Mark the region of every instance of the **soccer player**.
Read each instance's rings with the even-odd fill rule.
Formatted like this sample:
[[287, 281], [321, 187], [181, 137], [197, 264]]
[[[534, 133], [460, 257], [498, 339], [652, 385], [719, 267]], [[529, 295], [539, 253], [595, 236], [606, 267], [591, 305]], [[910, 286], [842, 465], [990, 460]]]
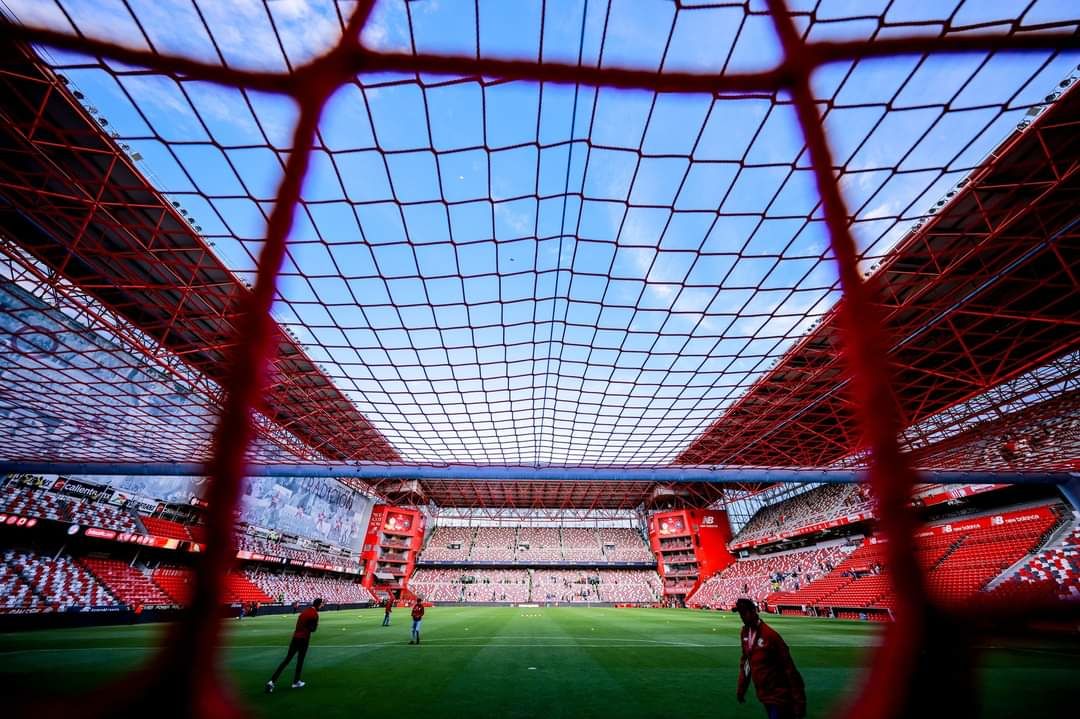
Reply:
[[393, 601], [391, 597], [388, 597], [385, 603], [384, 610], [384, 618], [382, 626], [389, 626], [391, 622], [391, 617]]
[[296, 689], [304, 687], [306, 683], [301, 680], [303, 664], [309, 644], [311, 634], [316, 631], [319, 618], [318, 610], [324, 602], [321, 598], [316, 598], [309, 607], [300, 613], [296, 623], [296, 627], [289, 645], [286, 657], [277, 668], [270, 681], [266, 682], [265, 689], [266, 693], [272, 693], [275, 688], [275, 684], [293, 657], [297, 657], [292, 688]]
[[741, 640], [742, 652], [739, 668], [737, 699], [739, 703], [744, 703], [749, 681], [753, 682], [758, 699], [764, 706], [768, 719], [800, 719], [806, 715], [806, 704], [804, 682], [791, 657], [788, 647], [779, 634], [760, 619], [756, 605], [749, 598], [739, 598], [735, 607], [742, 620]]
[[411, 630], [412, 638], [409, 643], [418, 645], [420, 642], [420, 629], [425, 610], [421, 599], [418, 596], [411, 611], [411, 616], [413, 621]]

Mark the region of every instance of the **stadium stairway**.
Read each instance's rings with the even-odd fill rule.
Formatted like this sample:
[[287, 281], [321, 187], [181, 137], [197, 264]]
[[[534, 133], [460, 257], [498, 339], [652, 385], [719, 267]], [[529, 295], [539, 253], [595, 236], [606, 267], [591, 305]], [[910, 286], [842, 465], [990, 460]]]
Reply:
[[93, 557], [86, 557], [79, 561], [122, 602], [131, 606], [167, 606], [175, 603], [141, 570], [121, 560]]
[[[1060, 517], [1022, 526], [985, 528], [956, 535], [923, 536], [916, 541], [916, 558], [925, 571], [928, 590], [937, 601], [946, 604], [958, 604], [969, 600], [977, 593], [988, 589], [991, 582], [1038, 554], [1051, 538], [1058, 536], [1064, 519]], [[865, 609], [888, 610], [893, 608], [895, 599], [888, 581], [887, 567], [883, 566], [882, 543], [867, 540], [830, 574], [794, 592], [770, 594], [769, 603], [782, 607], [809, 607], [839, 610]], [[1068, 566], [1062, 571], [1068, 575]]]
[[1045, 541], [1035, 550], [1017, 561], [988, 584], [986, 590], [993, 591], [1002, 585], [1018, 577], [1023, 569], [1042, 555], [1060, 548], [1065, 548], [1073, 544], [1072, 539], [1080, 530], [1080, 517], [1065, 515], [1059, 523], [1047, 533]]
[[192, 538], [184, 525], [178, 522], [161, 518], [144, 515], [139, 515], [138, 519], [146, 530], [149, 535], [186, 541], [190, 541]]
[[[191, 569], [176, 567], [162, 567], [154, 570], [152, 574], [153, 581], [175, 604], [184, 605], [189, 604], [194, 583], [194, 573]], [[243, 574], [233, 572], [228, 574], [225, 590], [225, 603], [244, 603], [257, 602], [261, 604], [273, 603], [273, 599]]]
[[33, 611], [37, 612], [46, 610], [47, 602], [10, 562], [10, 556], [14, 553], [9, 551], [4, 554], [4, 563], [0, 565], [0, 613]]

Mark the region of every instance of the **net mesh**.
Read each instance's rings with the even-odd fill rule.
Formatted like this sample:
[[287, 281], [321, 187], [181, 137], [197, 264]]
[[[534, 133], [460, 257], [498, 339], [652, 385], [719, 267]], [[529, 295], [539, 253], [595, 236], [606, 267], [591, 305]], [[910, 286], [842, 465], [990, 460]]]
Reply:
[[[924, 603], [921, 576], [909, 550], [913, 520], [905, 502], [915, 478], [896, 436], [916, 418], [899, 399], [875, 283], [864, 281], [1017, 124], [1031, 122], [1075, 63], [1076, 19], [1030, 4], [1001, 17], [966, 3], [910, 17], [891, 5], [857, 17], [824, 3], [790, 8], [776, 3], [657, 4], [633, 14], [628, 3], [545, 4], [530, 21], [498, 23], [499, 4], [479, 3], [440, 13], [435, 4], [336, 4], [306, 33], [290, 32], [287, 5], [249, 3], [242, 19], [266, 44], [220, 29], [238, 19], [217, 3], [191, 4], [162, 32], [151, 7], [121, 3], [109, 14], [91, 15], [79, 3], [30, 4], [21, 17], [35, 27], [4, 25], [3, 36], [49, 48], [52, 66], [73, 85], [111, 94], [109, 118], [86, 106], [87, 116], [116, 133], [127, 164], [152, 157], [156, 185], [232, 274], [220, 281], [248, 286], [232, 294], [228, 328], [204, 362], [222, 391], [163, 401], [131, 421], [187, 424], [183, 449], [208, 458], [210, 523], [191, 614], [132, 697], [105, 702], [150, 702], [162, 683], [180, 687], [177, 712], [226, 715], [237, 710], [217, 680], [218, 606], [231, 556], [231, 520], [243, 468], [255, 436], [269, 436], [250, 415], [286, 416], [300, 443], [281, 437], [272, 445], [303, 453], [315, 435], [300, 419], [312, 398], [286, 396], [270, 408], [261, 401], [284, 326], [314, 363], [306, 377], [328, 379], [336, 413], [359, 409], [364, 423], [351, 444], [313, 443], [333, 458], [488, 463], [667, 464], [677, 459], [789, 351], [828, 319], [841, 363], [826, 372], [852, 428], [823, 452], [811, 426], [780, 463], [819, 467], [865, 449], [898, 606], [852, 716], [889, 716], [918, 710], [920, 677], [963, 655], [966, 634], [951, 655], [938, 643], [940, 615]], [[46, 428], [23, 422], [23, 443], [3, 448], [61, 458], [68, 448]], [[71, 141], [48, 136], [34, 114], [22, 131], [48, 156], [71, 150]], [[157, 452], [156, 439], [129, 437], [125, 458]], [[943, 83], [936, 57], [970, 58]], [[176, 307], [156, 341], [192, 319]], [[132, 394], [160, 396], [151, 379], [138, 375]], [[61, 367], [69, 392], [94, 385]], [[197, 432], [211, 411], [220, 418], [211, 438]], [[104, 209], [101, 181], [85, 225]], [[950, 404], [984, 394], [976, 382]], [[440, 113], [472, 118], [463, 124], [439, 123]], [[1028, 357], [1009, 372], [1031, 371], [1039, 359]], [[556, 132], [546, 112], [565, 121]], [[17, 302], [34, 304], [24, 287]]]
[[[386, 3], [364, 30], [368, 46], [327, 101], [311, 146], [309, 180], [301, 191], [276, 287], [273, 317], [312, 364], [310, 372], [337, 391], [332, 409], [318, 409], [317, 397], [278, 396], [271, 415], [315, 448], [311, 458], [500, 464], [664, 465], [671, 462], [827, 466], [861, 446], [848, 395], [837, 391], [839, 277], [788, 77], [771, 68], [784, 56], [765, 7], [734, 4], [699, 6], [552, 5], [528, 21], [505, 24], [494, 7]], [[179, 4], [167, 31], [158, 10], [142, 5], [120, 7], [103, 18], [77, 3], [32, 3], [15, 11], [55, 27], [122, 38], [124, 45], [222, 65], [146, 70], [136, 59], [51, 50], [51, 65], [84, 100], [86, 132], [51, 127], [61, 118], [28, 114], [26, 134], [41, 150], [92, 147], [85, 162], [115, 150], [103, 179], [75, 178], [84, 203], [31, 196], [38, 222], [78, 239], [84, 223], [142, 228], [151, 246], [194, 230], [206, 240], [174, 260], [143, 250], [142, 260], [170, 265], [162, 283], [193, 289], [161, 312], [155, 339], [165, 341], [186, 330], [176, 351], [216, 381], [236, 318], [226, 313], [213, 333], [191, 329], [203, 317], [231, 308], [251, 283], [299, 114], [285, 75], [256, 72], [296, 69], [338, 40], [349, 9], [335, 4], [304, 18], [305, 32], [274, 3], [237, 10]], [[860, 273], [880, 274], [899, 257], [913, 226], [927, 219], [1018, 125], [1036, 116], [1075, 64], [1067, 53], [941, 55], [861, 56], [902, 50], [905, 35], [935, 33], [962, 50], [974, 31], [994, 31], [999, 42], [1048, 46], [1037, 33], [1072, 29], [1067, 13], [1018, 12], [1013, 20], [965, 8], [906, 16], [899, 10], [850, 17], [827, 5], [793, 9], [794, 20], [824, 64], [810, 77], [834, 157]], [[995, 383], [993, 378], [959, 366], [950, 375], [971, 380], [949, 395], [923, 368], [899, 390], [908, 423]], [[779, 371], [819, 350], [833, 365], [816, 369], [819, 386], [779, 408], [771, 395], [804, 383]], [[127, 165], [150, 177], [168, 201], [168, 222], [123, 213], [142, 189]], [[108, 243], [79, 238], [69, 253], [116, 259]], [[122, 299], [137, 311], [161, 300], [145, 284]], [[120, 144], [96, 148], [85, 136], [103, 124]], [[929, 319], [905, 318], [889, 331], [903, 337]], [[319, 411], [322, 429], [298, 425], [295, 415]], [[346, 444], [336, 436], [368, 421], [372, 427]], [[819, 408], [801, 423], [784, 416], [809, 405]], [[926, 275], [902, 267], [896, 275], [925, 284]], [[156, 457], [156, 448], [135, 446], [125, 456]], [[1024, 199], [1006, 192], [992, 206], [1014, 206]], [[34, 188], [42, 178], [28, 171], [16, 184]], [[473, 60], [426, 56], [437, 51], [473, 55]], [[974, 353], [961, 343], [932, 355]], [[938, 267], [950, 259], [937, 251], [924, 260]], [[98, 268], [94, 281], [116, 279], [110, 268]], [[71, 459], [58, 446], [40, 459]], [[241, 21], [253, 48], [236, 42]], [[910, 353], [926, 357], [925, 344], [910, 342]], [[665, 86], [708, 93], [651, 92]], [[790, 427], [762, 442], [781, 421]]]

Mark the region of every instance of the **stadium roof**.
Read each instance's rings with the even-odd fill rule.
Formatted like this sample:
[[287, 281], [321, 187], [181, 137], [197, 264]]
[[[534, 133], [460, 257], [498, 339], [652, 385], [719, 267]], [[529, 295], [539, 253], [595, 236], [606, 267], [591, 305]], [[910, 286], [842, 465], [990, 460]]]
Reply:
[[[678, 463], [825, 467], [856, 456], [862, 445], [846, 402], [835, 322], [838, 282], [792, 101], [785, 93], [660, 94], [459, 75], [365, 73], [337, 93], [325, 113], [275, 305], [279, 351], [254, 460], [656, 466]], [[4, 382], [9, 432], [0, 449], [7, 460], [195, 460], [207, 455], [206, 425], [219, 401], [223, 354], [236, 333], [234, 303], [246, 291], [288, 147], [294, 111], [286, 99], [53, 50], [44, 58], [55, 73], [10, 50], [0, 75], [5, 88], [0, 219], [9, 280], [46, 306], [76, 307], [105, 326], [110, 345], [25, 319], [45, 309], [19, 294], [2, 308], [11, 332], [33, 347]], [[814, 75], [863, 267], [885, 291], [904, 426], [914, 425], [1077, 349], [1076, 92], [1054, 101], [1079, 58], [1075, 51], [865, 59], [828, 65]], [[767, 14], [756, 8], [548, 2], [545, 17], [501, 17], [498, 4], [464, 5], [379, 3], [363, 38], [375, 49], [537, 59], [668, 72], [762, 70], [779, 57]], [[317, 54], [341, 32], [337, 7], [315, 3], [110, 6], [107, 12], [84, 2], [7, 4], [21, 20], [242, 68], [283, 70]], [[851, 17], [825, 3], [796, 15], [812, 40], [882, 38], [931, 26], [946, 34], [999, 24], [1002, 31], [1077, 29], [1070, 4], [1045, 3], [1028, 14], [969, 3], [948, 13], [936, 4]], [[424, 481], [427, 495], [439, 503], [623, 507], [649, 497], [649, 485], [586, 487]], [[138, 363], [109, 364], [121, 345]], [[110, 442], [70, 441], [100, 431]], [[159, 389], [180, 376], [185, 391]]]

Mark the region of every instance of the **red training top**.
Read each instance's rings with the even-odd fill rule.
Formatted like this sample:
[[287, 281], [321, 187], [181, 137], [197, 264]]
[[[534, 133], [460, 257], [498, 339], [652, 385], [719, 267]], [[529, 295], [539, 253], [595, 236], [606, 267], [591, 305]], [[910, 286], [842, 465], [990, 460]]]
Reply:
[[292, 637], [296, 639], [309, 639], [311, 634], [316, 631], [319, 617], [318, 612], [314, 607], [308, 607], [301, 612], [297, 620], [296, 628]]
[[421, 620], [424, 615], [424, 607], [421, 605], [415, 605], [412, 609], [411, 615], [413, 620]]
[[385, 604], [385, 613], [389, 615], [392, 611], [392, 602], [388, 599]]
[[743, 627], [741, 633], [742, 654], [739, 667], [738, 695], [741, 699], [745, 694], [748, 682], [752, 680], [759, 700], [762, 704], [783, 706], [789, 709], [798, 717], [805, 716], [806, 699], [803, 679], [794, 664], [787, 645], [777, 632], [760, 620], [756, 628]]

